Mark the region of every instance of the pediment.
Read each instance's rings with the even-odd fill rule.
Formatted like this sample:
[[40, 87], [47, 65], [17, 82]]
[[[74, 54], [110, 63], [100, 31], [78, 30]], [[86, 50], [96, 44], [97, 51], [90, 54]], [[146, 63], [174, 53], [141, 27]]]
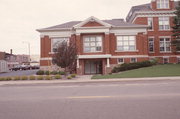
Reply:
[[87, 19], [74, 26], [74, 28], [87, 27], [111, 27], [111, 25], [107, 23], [100, 20], [99, 19], [92, 16], [93, 17], [90, 17]]

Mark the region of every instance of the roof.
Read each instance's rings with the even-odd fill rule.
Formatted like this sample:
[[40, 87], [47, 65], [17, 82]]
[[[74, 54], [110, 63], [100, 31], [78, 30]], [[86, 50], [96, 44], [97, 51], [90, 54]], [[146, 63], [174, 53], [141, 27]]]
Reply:
[[[132, 7], [126, 18], [126, 21], [130, 21], [129, 20], [134, 12], [139, 11], [153, 11], [153, 9], [151, 7], [151, 3], [147, 3], [149, 4], [145, 4], [134, 6]], [[178, 1], [174, 1], [175, 7], [179, 6], [178, 5]]]
[[[143, 27], [147, 27], [144, 25], [134, 24], [125, 22], [124, 19], [112, 19], [110, 20], [102, 20], [102, 21], [111, 25], [114, 27], [138, 27], [142, 26]], [[83, 21], [71, 21], [69, 22], [68, 22], [61, 24], [45, 28], [39, 29], [36, 31], [40, 31], [53, 30], [66, 29], [70, 29], [74, 27], [72, 26], [74, 26], [82, 22]]]

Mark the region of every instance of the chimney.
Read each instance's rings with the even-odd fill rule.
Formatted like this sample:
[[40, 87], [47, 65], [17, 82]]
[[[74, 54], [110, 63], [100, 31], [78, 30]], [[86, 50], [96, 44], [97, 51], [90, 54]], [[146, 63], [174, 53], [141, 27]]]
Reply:
[[12, 49], [10, 49], [10, 54], [12, 54]]

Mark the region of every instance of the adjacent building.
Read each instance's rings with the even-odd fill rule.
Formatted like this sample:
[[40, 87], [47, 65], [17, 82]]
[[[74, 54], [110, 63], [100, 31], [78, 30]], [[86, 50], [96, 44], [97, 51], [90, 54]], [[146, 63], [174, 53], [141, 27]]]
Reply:
[[106, 74], [111, 72], [112, 68], [118, 64], [133, 62], [137, 62], [147, 60], [154, 58], [158, 58], [160, 63], [178, 63], [180, 60], [180, 54], [172, 52], [171, 43], [172, 39], [171, 34], [172, 36], [171, 28], [173, 25], [172, 21], [174, 16], [175, 7], [177, 3], [172, 0], [152, 0], [151, 3], [146, 4], [132, 7], [126, 19], [127, 20], [121, 19], [101, 20], [93, 16], [83, 21], [73, 21], [58, 25], [50, 27], [36, 30], [40, 32], [41, 40], [41, 54], [40, 65], [42, 70], [46, 70], [53, 69], [52, 59], [52, 55], [57, 51], [57, 45], [63, 41], [71, 42], [75, 42], [78, 48], [77, 73], [82, 75], [87, 74]]

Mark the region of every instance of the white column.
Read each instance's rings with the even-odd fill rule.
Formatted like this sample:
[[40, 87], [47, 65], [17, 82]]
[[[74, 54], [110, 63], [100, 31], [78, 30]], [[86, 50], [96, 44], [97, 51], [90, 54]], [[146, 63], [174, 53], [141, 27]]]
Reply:
[[77, 59], [77, 68], [79, 68], [79, 59]]
[[107, 58], [107, 67], [110, 67], [109, 58]]

